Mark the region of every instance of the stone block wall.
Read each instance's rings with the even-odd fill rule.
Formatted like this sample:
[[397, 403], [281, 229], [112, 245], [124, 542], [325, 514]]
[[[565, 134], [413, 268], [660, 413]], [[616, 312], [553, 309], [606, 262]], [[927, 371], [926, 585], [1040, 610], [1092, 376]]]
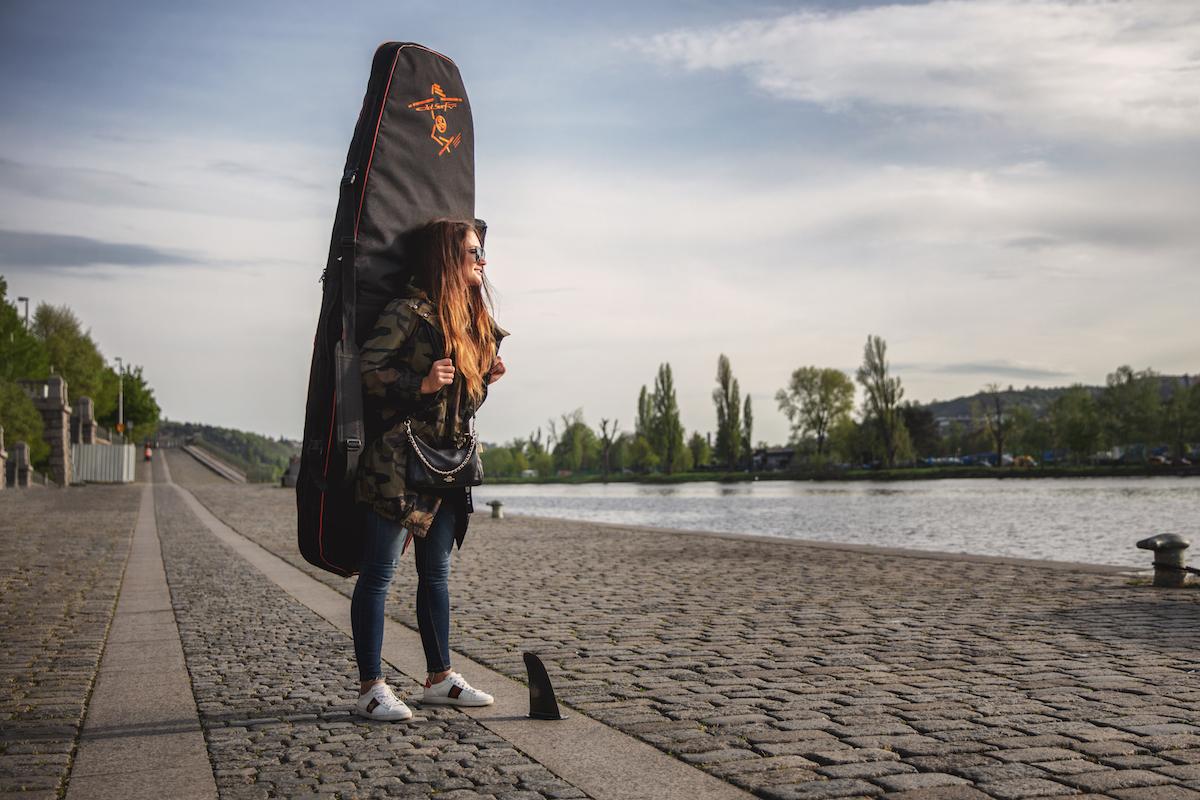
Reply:
[[76, 405], [75, 414], [72, 420], [72, 442], [82, 444], [95, 444], [97, 428], [94, 412], [94, 404], [92, 399], [86, 396], [80, 398]]
[[53, 375], [45, 381], [20, 381], [42, 418], [45, 438], [50, 448], [48, 478], [61, 487], [68, 486], [72, 476], [71, 453], [71, 408], [68, 401], [67, 382], [59, 375]]
[[30, 450], [28, 444], [24, 442], [17, 442], [13, 448], [11, 459], [12, 463], [7, 466], [13, 473], [13, 487], [18, 488], [28, 488], [31, 484], [32, 471], [30, 461]]

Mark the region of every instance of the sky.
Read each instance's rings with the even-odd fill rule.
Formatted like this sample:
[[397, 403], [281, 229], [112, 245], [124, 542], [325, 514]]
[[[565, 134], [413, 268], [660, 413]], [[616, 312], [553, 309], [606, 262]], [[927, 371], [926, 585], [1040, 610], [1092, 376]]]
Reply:
[[508, 442], [580, 407], [591, 425], [606, 417], [632, 430], [639, 388], [670, 362], [687, 433], [716, 430], [712, 399], [718, 356], [726, 354], [755, 411], [754, 441], [784, 443], [790, 431], [774, 397], [798, 366], [855, 370], [869, 334], [882, 336], [908, 399], [924, 402], [974, 393], [986, 385], [1099, 384], [1120, 364], [1190, 375], [1200, 368], [1196, 316], [1200, 287], [1200, 6], [1190, 0], [857, 2], [514, 2], [510, 3], [308, 2], [95, 3], [0, 0], [0, 264], [11, 295], [73, 308], [108, 357], [143, 366], [167, 417], [299, 439], [324, 266], [343, 164], [376, 46], [385, 40], [418, 41], [455, 59], [471, 99], [476, 137], [477, 213], [489, 221], [488, 263], [508, 371], [477, 416], [482, 439]]

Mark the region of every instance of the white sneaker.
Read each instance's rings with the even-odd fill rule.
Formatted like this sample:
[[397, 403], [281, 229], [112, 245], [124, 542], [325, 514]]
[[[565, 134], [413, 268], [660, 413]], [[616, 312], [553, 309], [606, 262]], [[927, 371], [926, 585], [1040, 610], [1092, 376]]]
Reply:
[[431, 684], [428, 677], [424, 687], [424, 692], [421, 700], [421, 704], [438, 704], [458, 706], [482, 706], [491, 705], [494, 701], [493, 696], [471, 687], [461, 675], [452, 670], [443, 680], [436, 684]]
[[396, 696], [385, 682], [374, 684], [367, 693], [359, 696], [354, 713], [368, 719], [383, 721], [401, 721], [411, 719], [413, 715], [412, 711]]

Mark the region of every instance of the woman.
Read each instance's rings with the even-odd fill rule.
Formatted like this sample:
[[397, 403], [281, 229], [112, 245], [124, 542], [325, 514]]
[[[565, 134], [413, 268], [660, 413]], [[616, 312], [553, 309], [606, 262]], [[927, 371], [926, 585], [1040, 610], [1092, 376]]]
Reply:
[[413, 714], [385, 683], [380, 665], [385, 600], [397, 561], [412, 540], [418, 577], [416, 613], [428, 671], [421, 703], [472, 706], [492, 704], [492, 696], [474, 688], [450, 666], [448, 574], [453, 541], [461, 548], [471, 507], [470, 489], [456, 488], [434, 494], [406, 487], [405, 468], [411, 450], [404, 424], [409, 419], [413, 435], [433, 447], [465, 447], [470, 435], [470, 421], [492, 384], [507, 371], [496, 350], [506, 332], [491, 319], [491, 289], [483, 272], [487, 262], [478, 232], [471, 221], [437, 220], [418, 232], [413, 244], [414, 272], [412, 283], [384, 308], [361, 352], [367, 441], [357, 480], [357, 499], [366, 506], [366, 532], [363, 558], [352, 602], [352, 627], [361, 687], [355, 713], [372, 720], [405, 720]]

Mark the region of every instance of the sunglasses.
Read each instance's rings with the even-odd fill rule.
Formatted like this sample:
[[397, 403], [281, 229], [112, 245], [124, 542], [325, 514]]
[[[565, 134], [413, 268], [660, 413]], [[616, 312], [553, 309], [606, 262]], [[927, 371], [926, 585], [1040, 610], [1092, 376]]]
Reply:
[[473, 256], [476, 264], [482, 264], [485, 260], [485, 249], [480, 245], [479, 247], [474, 247], [468, 248], [467, 253]]

